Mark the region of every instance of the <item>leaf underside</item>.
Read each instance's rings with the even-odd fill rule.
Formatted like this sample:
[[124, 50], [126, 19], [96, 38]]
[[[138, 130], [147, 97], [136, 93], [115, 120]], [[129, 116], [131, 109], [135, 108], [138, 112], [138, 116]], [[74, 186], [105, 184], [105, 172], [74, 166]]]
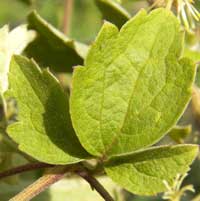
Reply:
[[25, 52], [27, 56], [33, 58], [43, 67], [49, 67], [56, 72], [72, 72], [72, 66], [81, 64], [83, 63], [83, 59], [86, 55], [88, 50], [87, 46], [81, 43], [73, 41], [73, 40], [68, 38], [43, 19], [34, 11], [28, 17], [29, 28], [36, 30], [38, 34], [37, 38], [26, 48]]
[[121, 6], [120, 4], [113, 0], [95, 0], [95, 2], [102, 14], [103, 19], [104, 19], [114, 24], [118, 27], [121, 28], [123, 24], [125, 24], [131, 17], [129, 13], [122, 7]]
[[68, 98], [53, 75], [47, 70], [40, 70], [36, 63], [21, 56], [14, 56], [11, 62], [9, 76], [9, 90], [6, 94], [6, 97], [14, 97], [17, 101], [19, 112], [18, 117], [18, 121], [8, 126], [7, 131], [10, 137], [19, 144], [19, 149], [39, 160], [47, 163], [56, 164], [62, 164], [73, 163], [79, 161], [87, 156], [88, 156], [85, 150], [81, 146], [75, 134], [71, 124], [69, 113]]
[[70, 99], [70, 106], [72, 121], [73, 125], [81, 143], [88, 152], [99, 157], [107, 157], [132, 152], [151, 145], [156, 142], [173, 127], [183, 112], [191, 96], [191, 86], [194, 80], [195, 68], [192, 62], [188, 59], [184, 58], [180, 59], [182, 47], [183, 38], [177, 18], [170, 12], [163, 9], [157, 9], [147, 15], [146, 11], [142, 10], [133, 18], [124, 25], [119, 32], [116, 26], [107, 22], [103, 26], [95, 42], [92, 46], [86, 58], [84, 65], [76, 68], [73, 74], [72, 93]]
[[198, 152], [198, 146], [194, 145], [178, 145], [176, 146], [168, 146], [152, 148], [140, 152], [125, 156], [118, 157], [111, 159], [106, 166], [105, 170], [108, 176], [114, 181], [126, 189], [133, 193], [141, 195], [154, 195], [160, 192], [166, 191], [167, 189], [163, 182], [164, 180], [171, 186], [175, 178], [178, 174], [182, 175], [186, 173], [189, 169], [189, 165], [193, 162]]

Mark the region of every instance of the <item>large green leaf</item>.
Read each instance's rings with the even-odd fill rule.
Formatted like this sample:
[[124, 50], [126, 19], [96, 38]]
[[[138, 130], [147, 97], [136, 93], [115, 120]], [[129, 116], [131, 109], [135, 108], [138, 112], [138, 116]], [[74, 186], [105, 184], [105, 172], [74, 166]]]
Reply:
[[21, 56], [15, 56], [12, 58], [9, 75], [9, 89], [7, 93], [7, 97], [12, 97], [16, 98], [19, 110], [18, 117], [19, 121], [9, 126], [7, 131], [11, 138], [19, 144], [19, 148], [33, 157], [41, 161], [54, 164], [62, 164], [73, 163], [87, 156], [87, 154], [81, 146], [73, 130], [70, 119], [68, 104], [68, 97], [63, 91], [58, 82], [48, 70], [41, 71], [35, 63]]
[[182, 43], [183, 39], [178, 20], [172, 13], [163, 9], [153, 10], [148, 16], [145, 10], [140, 11], [136, 16], [125, 24], [119, 32], [116, 26], [106, 22], [100, 32], [94, 44], [91, 48], [85, 61], [85, 67], [78, 67], [74, 70], [72, 85], [72, 94], [70, 99], [72, 123], [79, 138], [83, 146], [92, 154], [99, 156], [108, 156], [131, 152], [153, 144], [159, 140], [177, 121], [183, 112], [191, 96], [191, 86], [194, 80], [195, 68], [192, 62], [188, 59], [184, 58], [180, 59], [180, 54], [182, 50]]
[[179, 145], [177, 146], [169, 146], [157, 147], [146, 150], [139, 152], [134, 153], [130, 155], [122, 156], [111, 159], [107, 164], [105, 168], [106, 172], [112, 179], [114, 181], [126, 189], [136, 194], [147, 195], [153, 195], [160, 192], [166, 191], [167, 189], [163, 182], [164, 180], [171, 186], [175, 177], [179, 174], [185, 174], [189, 170], [189, 166], [195, 158], [198, 152], [198, 146], [194, 145]]
[[33, 31], [28, 31], [26, 25], [22, 25], [17, 27], [11, 31], [9, 33], [9, 28], [6, 24], [4, 27], [0, 29], [0, 92], [1, 94], [7, 90], [8, 86], [8, 80], [7, 73], [8, 75], [10, 61], [13, 54], [20, 54], [24, 49], [30, 41], [31, 42], [35, 37], [35, 32]]
[[113, 0], [95, 0], [96, 4], [102, 13], [103, 17], [103, 19], [107, 20], [111, 22], [120, 28], [123, 24], [124, 24], [129, 20], [131, 16], [130, 15], [120, 4]]
[[72, 66], [84, 63], [83, 62], [83, 59], [86, 55], [88, 50], [87, 46], [81, 43], [76, 42], [69, 38], [49, 24], [43, 19], [34, 11], [28, 17], [29, 27], [37, 31], [38, 36], [27, 48], [25, 52], [29, 57], [33, 57], [38, 63], [45, 67], [49, 66], [52, 69], [57, 72], [72, 72]]

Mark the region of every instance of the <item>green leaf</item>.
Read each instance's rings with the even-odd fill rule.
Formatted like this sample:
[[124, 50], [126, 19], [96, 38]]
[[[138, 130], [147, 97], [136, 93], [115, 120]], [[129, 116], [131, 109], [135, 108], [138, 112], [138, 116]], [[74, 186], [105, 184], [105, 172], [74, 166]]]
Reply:
[[176, 126], [171, 130], [170, 131], [168, 134], [175, 142], [179, 143], [183, 143], [185, 138], [189, 136], [190, 135], [192, 130], [192, 126], [190, 125], [186, 125], [188, 126]]
[[37, 31], [38, 37], [29, 45], [25, 51], [28, 56], [34, 58], [40, 65], [45, 67], [49, 66], [53, 70], [56, 72], [72, 72], [72, 66], [84, 63], [83, 62], [83, 58], [86, 56], [88, 48], [87, 46], [81, 43], [73, 41], [73, 40], [68, 38], [43, 19], [34, 11], [28, 17], [29, 27]]
[[194, 145], [178, 145], [176, 146], [170, 146], [156, 147], [152, 148], [142, 151], [134, 153], [130, 155], [122, 156], [111, 159], [107, 164], [105, 168], [107, 175], [114, 181], [120, 185], [124, 188], [133, 193], [143, 195], [154, 195], [157, 193], [162, 192], [168, 190], [164, 184], [164, 180], [171, 186], [177, 174], [185, 174], [189, 170], [189, 166], [195, 158], [198, 152], [198, 146]]
[[10, 61], [13, 54], [20, 54], [24, 49], [30, 41], [31, 42], [35, 37], [35, 32], [33, 31], [28, 31], [26, 25], [22, 25], [17, 27], [11, 31], [9, 33], [9, 28], [6, 24], [4, 27], [0, 29], [0, 92], [1, 94], [7, 90], [8, 86], [8, 80], [7, 73], [8, 75]]
[[191, 88], [194, 78], [195, 68], [192, 62], [188, 59], [184, 58], [180, 59], [180, 54], [182, 50], [182, 43], [183, 39], [178, 20], [172, 13], [163, 9], [158, 9], [153, 11], [148, 15], [144, 10], [140, 11], [136, 16], [125, 24], [120, 31], [113, 25], [106, 22], [103, 26], [95, 42], [91, 48], [85, 61], [85, 67], [78, 67], [74, 70], [72, 85], [72, 93], [70, 99], [70, 107], [73, 126], [82, 144], [89, 153], [98, 156], [111, 156], [131, 152], [151, 145], [155, 143], [167, 133], [176, 123], [182, 114], [191, 96]]
[[15, 56], [12, 58], [9, 75], [9, 90], [6, 97], [12, 97], [16, 98], [19, 110], [18, 118], [18, 122], [12, 124], [8, 127], [7, 131], [11, 138], [19, 144], [19, 149], [25, 152], [40, 161], [53, 164], [61, 164], [74, 163], [87, 156], [87, 154], [80, 144], [73, 130], [70, 119], [68, 104], [68, 98], [53, 75], [47, 70], [40, 70], [36, 63], [21, 56]]
[[124, 24], [132, 17], [130, 15], [120, 4], [113, 0], [95, 0], [95, 2], [98, 7], [102, 13], [102, 15], [103, 19], [104, 19], [111, 22], [116, 25], [116, 26], [120, 28]]

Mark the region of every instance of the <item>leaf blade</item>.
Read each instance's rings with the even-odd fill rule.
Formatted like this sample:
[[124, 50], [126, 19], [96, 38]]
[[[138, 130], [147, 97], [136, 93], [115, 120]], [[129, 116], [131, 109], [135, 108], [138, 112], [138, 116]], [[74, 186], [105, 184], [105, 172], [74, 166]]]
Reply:
[[70, 107], [73, 126], [83, 146], [92, 154], [102, 157], [106, 157], [131, 152], [151, 145], [158, 141], [175, 124], [182, 114], [190, 99], [191, 95], [191, 86], [194, 80], [195, 70], [193, 63], [188, 59], [184, 58], [180, 59], [182, 48], [183, 37], [179, 27], [179, 23], [173, 14], [163, 9], [158, 9], [148, 14], [143, 10], [133, 18], [126, 23], [119, 32], [115, 26], [106, 22], [102, 28], [95, 42], [89, 51], [83, 67], [76, 68], [73, 75], [72, 92], [70, 99]]
[[29, 28], [34, 30], [38, 32], [38, 37], [26, 48], [25, 52], [29, 57], [33, 57], [38, 63], [45, 67], [49, 67], [56, 72], [72, 72], [72, 66], [78, 65], [83, 63], [83, 59], [87, 54], [88, 49], [87, 45], [74, 41], [66, 36], [55, 28], [41, 17], [36, 11], [29, 14], [28, 19]]
[[107, 21], [111, 22], [116, 25], [116, 26], [120, 28], [127, 21], [131, 18], [130, 14], [117, 2], [113, 0], [95, 0], [95, 2], [97, 6], [102, 13], [103, 19], [107, 20]]
[[105, 170], [108, 176], [114, 181], [126, 189], [133, 193], [144, 195], [153, 195], [167, 190], [165, 184], [164, 186], [163, 180], [167, 181], [168, 185], [172, 185], [173, 181], [178, 174], [185, 174], [189, 170], [189, 166], [193, 161], [197, 155], [198, 151], [198, 146], [194, 145], [179, 145], [175, 146], [170, 146], [156, 147], [152, 148], [125, 156], [117, 157], [111, 159], [105, 166]]
[[6, 95], [8, 97], [15, 97], [19, 108], [18, 121], [8, 126], [7, 131], [11, 138], [19, 144], [19, 149], [20, 149], [38, 160], [48, 163], [57, 164], [73, 163], [79, 161], [88, 156], [88, 155], [82, 147], [75, 135], [70, 121], [67, 96], [63, 91], [55, 77], [47, 70], [41, 71], [35, 63], [22, 56], [14, 56], [11, 63], [9, 75], [9, 90]]

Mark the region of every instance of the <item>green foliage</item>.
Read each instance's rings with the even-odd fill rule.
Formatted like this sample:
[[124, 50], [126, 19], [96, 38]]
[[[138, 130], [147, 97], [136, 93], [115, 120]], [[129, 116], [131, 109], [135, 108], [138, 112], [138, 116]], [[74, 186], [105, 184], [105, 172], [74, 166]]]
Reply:
[[[103, 25], [96, 39], [88, 49], [88, 46], [70, 39], [46, 21], [35, 11], [31, 12], [28, 17], [28, 28], [24, 25], [18, 27], [9, 33], [7, 25], [0, 30], [0, 93], [5, 96], [4, 105], [7, 109], [0, 123], [0, 128], [3, 134], [0, 138], [0, 170], [4, 170], [16, 164], [15, 153], [30, 160], [38, 161], [37, 165], [48, 167], [53, 164], [40, 179], [16, 197], [25, 196], [29, 200], [42, 189], [46, 189], [51, 184], [64, 177], [66, 171], [77, 174], [90, 183], [98, 192], [108, 196], [106, 192], [92, 176], [108, 179], [106, 175], [120, 186], [133, 193], [141, 195], [154, 195], [161, 192], [165, 192], [163, 198], [182, 197], [184, 190], [194, 190], [190, 184], [181, 189], [181, 184], [198, 153], [198, 145], [182, 145], [150, 147], [167, 134], [178, 143], [182, 143], [191, 131], [191, 126], [185, 127], [179, 127], [175, 126], [182, 115], [193, 93], [192, 105], [198, 117], [199, 100], [197, 87], [192, 88], [195, 78], [195, 67], [199, 54], [191, 52], [189, 46], [183, 53], [184, 35], [177, 17], [166, 9], [156, 9], [149, 13], [142, 9], [132, 18], [121, 6], [119, 0], [95, 0], [96, 4], [103, 14], [103, 18], [107, 20]], [[67, 192], [54, 196], [56, 191], [53, 186], [49, 191], [42, 195], [38, 200], [50, 199], [55, 200], [63, 199]], [[36, 173], [29, 180], [25, 180], [16, 188], [11, 191], [0, 194], [5, 200], [17, 190], [32, 181], [33, 177], [37, 178], [44, 172]], [[72, 181], [78, 181], [79, 192], [68, 199], [92, 199], [82, 197], [82, 183], [73, 177]], [[114, 198], [121, 198], [113, 190], [117, 188], [112, 183], [108, 188]], [[17, 182], [16, 177], [9, 180], [3, 180], [10, 183]], [[2, 178], [9, 173], [0, 173], [0, 178]], [[23, 172], [25, 167], [34, 168], [28, 165], [21, 167]], [[67, 88], [67, 93], [61, 87]], [[2, 189], [8, 186], [0, 185]], [[72, 73], [72, 66], [76, 66]], [[74, 185], [70, 181], [67, 185]], [[27, 192], [32, 191], [31, 195]]]
[[[81, 43], [76, 42], [69, 38], [49, 24], [43, 19], [35, 12], [32, 12], [28, 17], [29, 28], [37, 31], [37, 38], [33, 42], [29, 44], [25, 51], [28, 57], [33, 57], [41, 66], [46, 67], [50, 67], [53, 71], [58, 72], [72, 72], [72, 66], [84, 63], [83, 62], [83, 58], [87, 55], [87, 46]], [[67, 54], [67, 59], [65, 58]]]
[[167, 146], [152, 148], [142, 151], [134, 153], [129, 155], [112, 158], [108, 163], [105, 168], [106, 172], [114, 181], [122, 186], [128, 190], [134, 193], [142, 195], [153, 195], [159, 192], [167, 191], [167, 187], [165, 186], [163, 181], [167, 182], [170, 185], [172, 185], [173, 181], [177, 174], [183, 174], [189, 170], [189, 166], [192, 162], [196, 156], [198, 152], [198, 146], [192, 145], [179, 145], [177, 146]]
[[116, 26], [120, 28], [126, 21], [130, 19], [131, 16], [130, 15], [121, 5], [114, 0], [95, 0], [96, 4], [102, 13], [103, 17], [103, 19], [105, 19], [111, 22], [116, 25]]
[[99, 157], [106, 157], [131, 152], [153, 144], [159, 140], [178, 120], [187, 104], [191, 96], [191, 87], [194, 79], [195, 69], [193, 64], [190, 60], [185, 58], [179, 59], [182, 48], [182, 35], [180, 31], [178, 20], [169, 12], [164, 9], [158, 9], [147, 15], [144, 10], [140, 11], [137, 15], [126, 23], [119, 32], [115, 26], [109, 23], [105, 23], [89, 52], [84, 63], [85, 67], [77, 67], [73, 73], [72, 93], [70, 103], [71, 114], [73, 125], [81, 143], [88, 152]]
[[84, 151], [75, 135], [71, 124], [68, 107], [68, 98], [53, 75], [47, 70], [41, 71], [35, 62], [29, 60], [21, 56], [14, 56], [11, 62], [9, 76], [9, 90], [7, 93], [7, 97], [13, 97], [17, 100], [19, 111], [18, 118], [18, 122], [10, 125], [7, 130], [8, 134], [19, 144], [19, 149], [27, 153], [33, 157], [41, 161], [54, 164], [61, 164], [74, 163], [87, 156], [86, 152]]

